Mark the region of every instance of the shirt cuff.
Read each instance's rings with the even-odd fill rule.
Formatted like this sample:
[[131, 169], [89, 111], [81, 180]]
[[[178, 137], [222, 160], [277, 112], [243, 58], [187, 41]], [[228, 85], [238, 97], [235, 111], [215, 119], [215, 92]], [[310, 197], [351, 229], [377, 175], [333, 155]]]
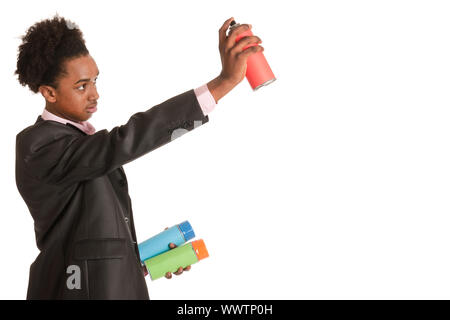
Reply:
[[204, 85], [198, 88], [194, 89], [197, 99], [202, 110], [205, 116], [215, 109], [216, 103], [206, 84], [204, 84]]

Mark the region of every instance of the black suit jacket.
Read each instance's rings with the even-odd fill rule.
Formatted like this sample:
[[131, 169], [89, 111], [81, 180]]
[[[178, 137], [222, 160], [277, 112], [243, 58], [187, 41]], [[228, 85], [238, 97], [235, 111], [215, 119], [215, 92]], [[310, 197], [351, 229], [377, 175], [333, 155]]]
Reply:
[[148, 292], [141, 265], [136, 238], [131, 204], [123, 165], [171, 141], [175, 136], [174, 132], [187, 132], [208, 121], [208, 117], [203, 115], [194, 91], [190, 90], [145, 111], [134, 114], [125, 125], [115, 127], [111, 131], [101, 130], [89, 136], [74, 126], [53, 121], [45, 121], [39, 116], [35, 124], [21, 131], [16, 138], [16, 182], [18, 190], [26, 203], [33, 218], [37, 245], [40, 253], [30, 268], [27, 299], [149, 299]]

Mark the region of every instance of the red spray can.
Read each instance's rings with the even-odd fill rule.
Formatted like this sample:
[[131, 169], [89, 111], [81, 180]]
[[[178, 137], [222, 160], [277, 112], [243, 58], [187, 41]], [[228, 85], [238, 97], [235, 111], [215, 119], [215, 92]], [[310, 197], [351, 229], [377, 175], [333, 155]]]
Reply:
[[[250, 85], [254, 91], [275, 81], [276, 79], [265, 57], [262, 52], [258, 52], [253, 54], [248, 57], [247, 62], [246, 77]], [[252, 30], [246, 30], [237, 36], [236, 41], [237, 42], [244, 37], [249, 36], [253, 36]], [[240, 25], [233, 20], [230, 24], [229, 32]], [[256, 46], [258, 44], [251, 44], [242, 48], [244, 50], [252, 46]]]

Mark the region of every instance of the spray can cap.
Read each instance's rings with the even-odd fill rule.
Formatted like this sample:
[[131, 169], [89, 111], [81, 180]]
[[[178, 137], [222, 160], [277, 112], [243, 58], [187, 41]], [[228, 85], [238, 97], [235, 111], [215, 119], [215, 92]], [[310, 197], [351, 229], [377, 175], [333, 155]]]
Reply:
[[184, 238], [186, 242], [195, 237], [195, 234], [193, 229], [189, 222], [186, 220], [178, 225], [178, 227]]
[[190, 242], [191, 243], [192, 247], [197, 256], [198, 260], [201, 260], [210, 256], [207, 250], [203, 240], [201, 239]]
[[235, 28], [241, 25], [238, 22], [237, 24], [235, 20], [232, 20], [230, 23], [227, 35], [229, 35], [230, 32]]

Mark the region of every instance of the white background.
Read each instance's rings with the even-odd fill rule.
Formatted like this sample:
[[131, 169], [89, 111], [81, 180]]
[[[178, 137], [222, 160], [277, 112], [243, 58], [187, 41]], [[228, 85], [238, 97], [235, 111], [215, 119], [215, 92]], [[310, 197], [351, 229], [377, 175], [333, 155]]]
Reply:
[[98, 88], [100, 95], [98, 111], [89, 121], [99, 130], [125, 124], [134, 113], [145, 110], [173, 96], [206, 83], [218, 75], [221, 69], [218, 47], [218, 30], [226, 19], [233, 16], [239, 23], [252, 23], [254, 33], [262, 38], [266, 57], [277, 78], [276, 82], [256, 92], [252, 91], [246, 79], [220, 101], [207, 124], [125, 166], [133, 205], [138, 240], [142, 241], [170, 226], [188, 219], [209, 249], [210, 257], [194, 265], [191, 271], [171, 280], [147, 281], [151, 299], [450, 299], [449, 217], [450, 169], [450, 108], [450, 4], [446, 1], [158, 1], [40, 1], [2, 2], [0, 6], [0, 86], [2, 100], [1, 171], [2, 221], [0, 225], [0, 299], [25, 299], [29, 267], [37, 255], [32, 218], [15, 185], [15, 134], [34, 122], [45, 106], [43, 97], [21, 87], [14, 74], [20, 38], [31, 25], [57, 13], [77, 23], [83, 32], [89, 49], [100, 70]]

